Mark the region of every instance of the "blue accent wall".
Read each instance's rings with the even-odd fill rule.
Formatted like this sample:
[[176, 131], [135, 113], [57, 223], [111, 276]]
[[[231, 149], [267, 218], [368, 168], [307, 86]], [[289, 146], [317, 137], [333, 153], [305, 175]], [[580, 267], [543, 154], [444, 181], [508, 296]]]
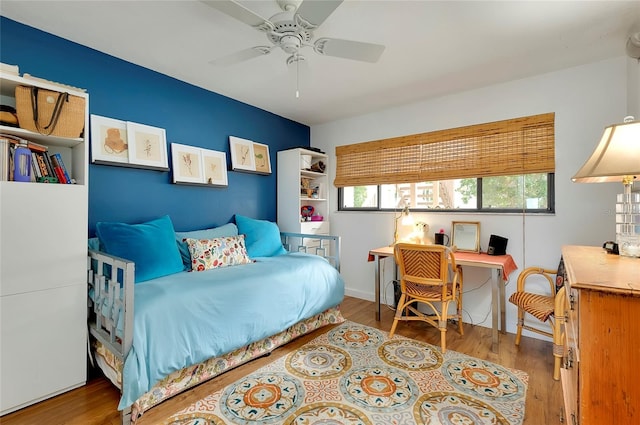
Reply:
[[[230, 165], [229, 136], [236, 136], [268, 145], [273, 173], [268, 176], [228, 171], [228, 187], [221, 188], [175, 185], [171, 183], [171, 173], [113, 166], [89, 164], [89, 235], [93, 236], [96, 221], [142, 222], [168, 213], [177, 230], [189, 230], [220, 225], [232, 221], [234, 213], [276, 221], [276, 152], [293, 147], [310, 145], [310, 127], [224, 96], [214, 93], [5, 18], [0, 16], [0, 62], [19, 65], [20, 72], [88, 90], [90, 114], [165, 128], [169, 147], [172, 142], [225, 152]], [[171, 167], [170, 146], [168, 152]]]

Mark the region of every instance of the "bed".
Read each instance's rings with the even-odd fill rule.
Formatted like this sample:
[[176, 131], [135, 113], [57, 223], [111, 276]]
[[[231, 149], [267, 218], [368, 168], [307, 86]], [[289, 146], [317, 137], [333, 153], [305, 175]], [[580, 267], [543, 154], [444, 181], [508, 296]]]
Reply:
[[[88, 255], [89, 308], [89, 326], [92, 360], [121, 391], [120, 406], [123, 424], [134, 423], [148, 409], [175, 395], [241, 364], [266, 354], [279, 346], [323, 326], [344, 321], [338, 308], [344, 296], [344, 283], [339, 273], [340, 238], [335, 236], [278, 233], [278, 255], [252, 256], [249, 263], [198, 271], [184, 270], [140, 281], [136, 262], [91, 248]], [[175, 232], [173, 241], [180, 240], [180, 232]], [[247, 233], [247, 246], [252, 242]], [[128, 237], [128, 244], [135, 246]]]

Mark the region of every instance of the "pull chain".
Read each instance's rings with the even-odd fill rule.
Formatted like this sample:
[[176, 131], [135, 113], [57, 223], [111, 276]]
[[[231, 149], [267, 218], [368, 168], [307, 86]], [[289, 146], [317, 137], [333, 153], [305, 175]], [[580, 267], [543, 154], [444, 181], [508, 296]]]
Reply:
[[298, 56], [296, 56], [296, 97], [298, 100], [299, 96], [299, 69], [300, 57]]

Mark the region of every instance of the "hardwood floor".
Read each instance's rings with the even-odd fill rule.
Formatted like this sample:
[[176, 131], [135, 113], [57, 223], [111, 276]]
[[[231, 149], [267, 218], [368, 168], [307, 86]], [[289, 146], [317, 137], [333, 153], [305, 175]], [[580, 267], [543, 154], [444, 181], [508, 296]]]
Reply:
[[[552, 343], [531, 338], [523, 337], [519, 348], [514, 346], [514, 334], [502, 335], [498, 354], [491, 352], [491, 331], [487, 328], [464, 324], [464, 336], [460, 336], [454, 326], [450, 325], [447, 334], [447, 348], [508, 367], [523, 370], [529, 374], [529, 384], [527, 393], [525, 425], [546, 425], [559, 424], [562, 405], [561, 383], [552, 379], [553, 362]], [[94, 377], [83, 387], [4, 416], [0, 420], [1, 425], [15, 425], [48, 424], [116, 425], [120, 423], [119, 413], [116, 409], [119, 398], [119, 391], [102, 376]], [[193, 389], [177, 396], [146, 412], [138, 423], [144, 425], [162, 423], [168, 416], [266, 364], [297, 348], [327, 329], [323, 328], [279, 348], [270, 355], [239, 367]], [[380, 323], [375, 321], [374, 303], [346, 296], [341, 308], [344, 317], [348, 320], [388, 331], [393, 320], [393, 310], [383, 307]], [[438, 330], [424, 323], [412, 322], [401, 322], [396, 333], [439, 346], [440, 336]]]

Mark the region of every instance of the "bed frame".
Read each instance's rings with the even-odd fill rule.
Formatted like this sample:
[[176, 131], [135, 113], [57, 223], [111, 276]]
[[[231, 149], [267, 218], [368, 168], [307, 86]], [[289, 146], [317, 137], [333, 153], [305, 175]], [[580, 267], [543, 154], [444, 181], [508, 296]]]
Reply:
[[[93, 340], [93, 346], [97, 345], [102, 353], [108, 352], [111, 362], [121, 367], [133, 343], [134, 295], [134, 275], [135, 266], [134, 262], [89, 249], [87, 261], [89, 298], [88, 309], [88, 319], [89, 333]], [[214, 377], [232, 368], [263, 355], [301, 335], [312, 331], [329, 323], [338, 323], [343, 320], [336, 307], [335, 311], [327, 311], [297, 324], [265, 340], [255, 342], [232, 353], [181, 370], [201, 368], [208, 362], [215, 362], [215, 372], [199, 380], [192, 380], [179, 388], [175, 387], [176, 379], [165, 379], [130, 407], [121, 412], [123, 425], [134, 423], [145, 411], [176, 394]], [[329, 261], [332, 266], [340, 272], [340, 259], [341, 239], [337, 236], [281, 232], [281, 238], [285, 249], [289, 252], [304, 252], [321, 256]], [[165, 397], [139, 402], [165, 381], [171, 381], [172, 388]], [[116, 386], [121, 387], [113, 376], [108, 376]], [[118, 332], [118, 319], [123, 321]], [[175, 371], [168, 378], [178, 375]]]

